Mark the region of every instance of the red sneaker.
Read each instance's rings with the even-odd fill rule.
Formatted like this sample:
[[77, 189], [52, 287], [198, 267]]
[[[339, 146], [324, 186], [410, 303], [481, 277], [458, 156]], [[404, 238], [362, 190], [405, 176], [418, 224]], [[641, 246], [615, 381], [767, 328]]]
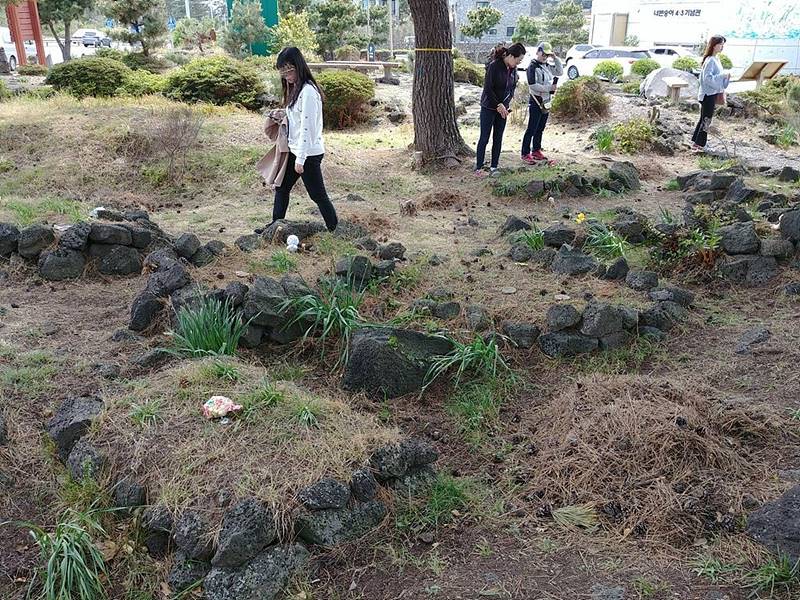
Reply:
[[530, 152], [529, 154], [522, 156], [521, 159], [524, 162], [528, 164], [535, 164], [536, 160], [532, 155]]
[[547, 157], [542, 154], [541, 150], [536, 150], [538, 151], [532, 152], [530, 156], [536, 161], [547, 161], [548, 159]]

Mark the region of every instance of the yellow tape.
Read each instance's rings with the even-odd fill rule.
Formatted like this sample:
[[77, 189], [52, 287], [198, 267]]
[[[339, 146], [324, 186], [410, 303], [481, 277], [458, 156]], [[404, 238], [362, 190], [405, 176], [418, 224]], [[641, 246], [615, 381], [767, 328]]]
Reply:
[[413, 50], [417, 51], [430, 52], [452, 52], [452, 48], [447, 49], [441, 48], [416, 48]]

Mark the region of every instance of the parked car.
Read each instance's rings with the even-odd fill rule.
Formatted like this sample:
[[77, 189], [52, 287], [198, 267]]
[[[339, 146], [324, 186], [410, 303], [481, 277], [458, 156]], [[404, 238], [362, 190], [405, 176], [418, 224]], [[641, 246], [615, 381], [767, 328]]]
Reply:
[[650, 58], [651, 56], [647, 49], [642, 48], [622, 47], [603, 47], [596, 48], [588, 52], [581, 58], [577, 58], [572, 60], [566, 70], [568, 76], [571, 80], [583, 75], [592, 75], [595, 67], [598, 63], [608, 60], [615, 60], [623, 67], [623, 76], [630, 75], [631, 69], [631, 65], [637, 60], [644, 58]]
[[672, 63], [677, 59], [683, 57], [691, 57], [700, 62], [700, 58], [693, 52], [685, 48], [674, 46], [659, 46], [648, 49], [652, 59], [653, 58], [663, 67], [672, 67]]
[[[11, 71], [15, 70], [20, 63], [15, 43], [11, 39], [10, 29], [7, 27], [0, 27], [0, 44], [4, 49]], [[34, 42], [30, 40], [24, 42], [24, 45], [26, 56], [36, 56], [37, 52]]]
[[82, 43], [85, 48], [90, 46], [95, 47], [105, 46], [110, 47], [111, 43], [111, 39], [95, 30], [87, 30], [82, 37]]
[[573, 46], [566, 52], [565, 64], [571, 63], [571, 60], [582, 58], [590, 51], [601, 46], [594, 45], [590, 44], [578, 44]]

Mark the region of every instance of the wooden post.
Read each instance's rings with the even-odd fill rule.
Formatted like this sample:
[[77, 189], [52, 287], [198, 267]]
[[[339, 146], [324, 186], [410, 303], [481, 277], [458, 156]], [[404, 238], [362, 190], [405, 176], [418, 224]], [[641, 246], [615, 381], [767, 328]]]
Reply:
[[46, 56], [41, 27], [36, 0], [28, 0], [18, 5], [12, 3], [7, 6], [6, 11], [11, 35], [14, 40], [20, 65], [27, 65], [27, 58], [24, 42], [28, 40], [33, 40], [36, 46], [38, 62], [42, 65], [46, 65]]

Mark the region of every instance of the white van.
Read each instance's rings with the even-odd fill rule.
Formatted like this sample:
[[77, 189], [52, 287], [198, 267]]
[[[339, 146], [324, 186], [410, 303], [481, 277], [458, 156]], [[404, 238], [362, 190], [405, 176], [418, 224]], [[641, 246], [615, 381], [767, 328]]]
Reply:
[[10, 29], [7, 27], [0, 27], [0, 45], [5, 51], [6, 57], [9, 63], [11, 70], [16, 70], [17, 65], [19, 64], [19, 60], [17, 56], [17, 50], [15, 45], [11, 40]]

